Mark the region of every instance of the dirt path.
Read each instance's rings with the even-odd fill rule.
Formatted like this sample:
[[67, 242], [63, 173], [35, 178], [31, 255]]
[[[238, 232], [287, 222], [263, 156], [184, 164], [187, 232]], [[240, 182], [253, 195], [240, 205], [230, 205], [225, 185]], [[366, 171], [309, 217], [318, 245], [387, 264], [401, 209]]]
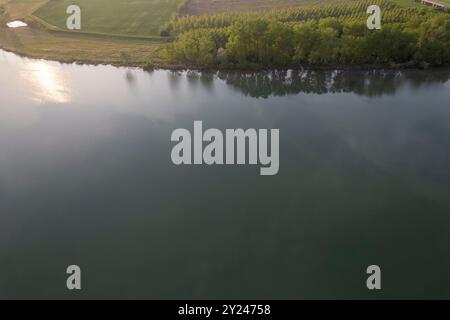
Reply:
[[[268, 11], [278, 9], [288, 8], [321, 4], [326, 3], [330, 3], [330, 0], [188, 0], [185, 6], [180, 11], [180, 15], [199, 15], [220, 13], [233, 12], [255, 12]], [[335, 0], [334, 3], [341, 1], [342, 0]]]

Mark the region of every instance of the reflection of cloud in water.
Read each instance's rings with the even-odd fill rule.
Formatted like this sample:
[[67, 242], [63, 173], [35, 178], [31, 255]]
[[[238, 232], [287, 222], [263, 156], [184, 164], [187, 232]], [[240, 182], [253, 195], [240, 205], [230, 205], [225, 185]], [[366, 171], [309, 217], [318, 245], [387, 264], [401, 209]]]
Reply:
[[25, 62], [26, 66], [21, 71], [21, 76], [25, 83], [29, 86], [32, 99], [38, 102], [43, 103], [47, 102], [66, 103], [70, 101], [70, 94], [66, 79], [60, 67], [54, 66], [48, 63], [39, 61], [27, 61]]

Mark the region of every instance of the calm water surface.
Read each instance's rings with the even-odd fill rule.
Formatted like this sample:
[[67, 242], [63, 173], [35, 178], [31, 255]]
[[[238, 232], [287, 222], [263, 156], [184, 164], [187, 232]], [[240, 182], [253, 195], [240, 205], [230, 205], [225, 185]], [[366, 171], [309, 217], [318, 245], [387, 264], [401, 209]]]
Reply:
[[[203, 74], [162, 71], [149, 72], [106, 66], [81, 66], [26, 59], [0, 51], [0, 298], [380, 298], [450, 298], [450, 71], [260, 73], [251, 75], [236, 73]], [[170, 159], [170, 133], [177, 128], [192, 128], [194, 120], [202, 120], [204, 127], [227, 128], [280, 128], [280, 171], [277, 176], [263, 177], [256, 166], [173, 166]], [[365, 286], [365, 268], [372, 264], [381, 265], [383, 292], [369, 292]], [[66, 266], [78, 264], [83, 269], [81, 293], [65, 290]]]

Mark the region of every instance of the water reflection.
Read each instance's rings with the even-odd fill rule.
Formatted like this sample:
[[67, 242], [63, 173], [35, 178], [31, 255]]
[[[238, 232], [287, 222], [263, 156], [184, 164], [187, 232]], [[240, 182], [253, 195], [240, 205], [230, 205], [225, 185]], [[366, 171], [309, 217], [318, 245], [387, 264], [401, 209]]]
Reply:
[[282, 96], [303, 93], [325, 94], [326, 93], [353, 93], [364, 96], [372, 97], [384, 95], [392, 95], [396, 93], [399, 88], [408, 85], [415, 88], [423, 86], [444, 83], [450, 79], [450, 69], [444, 69], [442, 70], [425, 71], [417, 70], [391, 71], [382, 70], [370, 71], [273, 71], [249, 73], [231, 72], [218, 72], [217, 77], [223, 80], [229, 85], [248, 96], [260, 98], [267, 98], [271, 96]]
[[30, 61], [26, 60], [24, 69], [21, 69], [21, 77], [29, 86], [32, 99], [40, 103], [48, 102], [65, 103], [70, 102], [70, 90], [63, 72], [62, 68], [42, 61]]
[[[448, 79], [449, 71], [357, 72], [266, 72], [250, 74], [145, 71], [107, 66], [83, 66], [34, 61], [0, 52], [0, 298], [74, 298], [57, 275], [73, 261], [89, 267], [89, 286], [78, 298], [216, 299], [373, 298], [358, 275], [373, 260], [390, 271], [390, 284], [382, 298], [444, 298], [449, 295], [448, 281], [441, 281], [450, 268], [450, 110], [450, 82], [438, 84]], [[206, 128], [277, 128], [281, 130], [280, 173], [269, 181], [259, 176], [254, 166], [174, 166], [169, 158], [173, 145], [169, 137], [175, 128], [192, 128], [193, 120], [203, 120]], [[348, 92], [357, 94], [317, 94], [330, 92]], [[58, 100], [70, 102], [62, 108]], [[112, 283], [121, 290], [109, 290]], [[364, 97], [384, 95], [375, 99]]]
[[131, 70], [127, 70], [125, 76], [126, 81], [130, 87], [134, 87], [136, 84], [136, 77], [132, 71]]

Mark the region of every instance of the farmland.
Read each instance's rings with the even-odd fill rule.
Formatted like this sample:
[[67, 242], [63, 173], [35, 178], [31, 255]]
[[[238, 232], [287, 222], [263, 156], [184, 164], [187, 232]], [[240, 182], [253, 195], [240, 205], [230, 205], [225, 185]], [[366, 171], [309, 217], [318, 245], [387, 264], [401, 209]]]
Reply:
[[410, 6], [406, 5], [405, 0], [401, 0], [401, 6], [396, 1], [386, 0], [342, 0], [331, 3], [329, 0], [321, 4], [306, 5], [296, 8], [288, 8], [280, 10], [264, 12], [221, 13], [197, 16], [187, 16], [177, 17], [164, 24], [161, 29], [163, 34], [177, 35], [190, 30], [205, 28], [222, 28], [227, 27], [239, 20], [245, 20], [257, 18], [261, 18], [279, 21], [285, 23], [293, 23], [312, 19], [316, 20], [331, 17], [348, 20], [360, 19], [365, 19], [367, 15], [366, 11], [369, 6], [373, 4], [379, 5], [383, 11], [383, 21], [392, 23], [397, 22], [405, 22], [420, 12], [432, 14], [432, 10], [428, 7], [417, 7], [415, 2]]
[[[72, 62], [98, 64], [129, 65], [147, 67], [153, 64], [163, 65], [164, 61], [159, 58], [159, 50], [166, 44], [157, 37], [157, 39], [149, 39], [124, 36], [116, 37], [106, 35], [71, 32], [60, 30], [56, 28], [47, 29], [46, 27], [36, 23], [33, 12], [41, 12], [48, 0], [0, 0], [0, 6], [5, 10], [0, 12], [0, 48], [30, 57], [67, 62]], [[14, 29], [5, 28], [4, 23], [13, 20], [22, 20], [28, 22], [31, 27]], [[61, 11], [66, 18], [65, 8]], [[115, 32], [114, 28], [108, 31]], [[125, 25], [129, 22], [123, 21]]]
[[[318, 18], [317, 12], [320, 11], [321, 17], [330, 14], [337, 17], [355, 15], [356, 10], [360, 16], [365, 15], [365, 10], [369, 2], [362, 0], [233, 0], [89, 0], [47, 0], [13, 0], [12, 3], [34, 3], [34, 15], [50, 26], [64, 30], [67, 17], [65, 10], [71, 4], [75, 3], [82, 8], [82, 32], [85, 33], [149, 37], [159, 36], [161, 27], [166, 25], [176, 17], [197, 16], [212, 16], [224, 13], [232, 13], [236, 14], [247, 13], [264, 13], [295, 8], [304, 16], [312, 14], [311, 18]], [[385, 1], [371, 1], [375, 4], [381, 3], [384, 10], [391, 9], [394, 5], [402, 9], [413, 7], [425, 7], [415, 0], [387, 0]]]
[[[184, 6], [180, 10], [180, 16], [194, 15], [194, 16], [215, 14], [222, 13], [264, 12], [299, 7], [308, 7], [328, 5], [341, 5], [357, 3], [359, 0], [188, 0]], [[402, 8], [423, 7], [419, 0], [391, 0], [390, 2]], [[450, 3], [450, 0], [442, 0], [440, 1]]]
[[61, 29], [65, 28], [67, 16], [66, 9], [71, 4], [76, 3], [82, 10], [82, 31], [88, 33], [92, 33], [135, 36], [153, 36], [157, 35], [161, 24], [169, 20], [176, 15], [180, 7], [184, 4], [184, 0], [78, 0], [75, 2], [71, 0], [50, 0], [33, 14], [46, 22]]
[[[76, 0], [82, 11], [82, 31], [68, 31], [65, 26], [67, 17], [66, 7], [74, 2], [70, 0], [1, 0], [0, 22], [6, 19], [19, 19], [29, 22], [30, 27], [19, 30], [9, 30], [0, 26], [0, 46], [5, 49], [34, 57], [70, 62], [74, 61], [88, 63], [108, 63], [119, 65], [180, 67], [184, 66], [240, 68], [248, 66], [289, 66], [293, 64], [310, 65], [373, 64], [408, 63], [412, 60], [426, 62], [431, 59], [439, 64], [446, 63], [448, 40], [448, 14], [437, 11], [414, 0], [177, 0]], [[383, 23], [389, 27], [380, 33], [367, 33], [365, 23], [367, 6], [377, 3], [382, 9]], [[369, 51], [370, 41], [379, 41], [378, 47], [389, 46], [387, 53], [394, 52], [391, 48], [397, 48], [396, 57], [384, 56], [382, 51], [376, 57]], [[250, 51], [261, 46], [274, 49], [273, 41], [281, 41], [276, 56], [284, 61], [271, 60], [275, 52], [260, 52], [242, 55], [244, 49]], [[316, 38], [309, 46], [317, 46], [312, 55], [302, 51], [302, 37], [309, 35]], [[255, 47], [247, 48], [241, 42], [252, 28], [262, 29], [246, 40], [249, 45], [260, 36], [262, 43], [255, 43]], [[403, 41], [399, 48], [395, 47], [397, 40]], [[355, 48], [359, 48], [358, 57], [353, 56], [356, 52]], [[432, 56], [430, 52], [438, 52], [438, 56]], [[428, 36], [436, 35], [436, 39]]]
[[[330, 3], [330, 0], [211, 0], [188, 0], [186, 4], [180, 11], [180, 16], [193, 15], [200, 15], [235, 12], [260, 12], [276, 10], [297, 7], [316, 5], [321, 5]], [[334, 0], [333, 3], [339, 3], [351, 1], [356, 1], [354, 0]]]

